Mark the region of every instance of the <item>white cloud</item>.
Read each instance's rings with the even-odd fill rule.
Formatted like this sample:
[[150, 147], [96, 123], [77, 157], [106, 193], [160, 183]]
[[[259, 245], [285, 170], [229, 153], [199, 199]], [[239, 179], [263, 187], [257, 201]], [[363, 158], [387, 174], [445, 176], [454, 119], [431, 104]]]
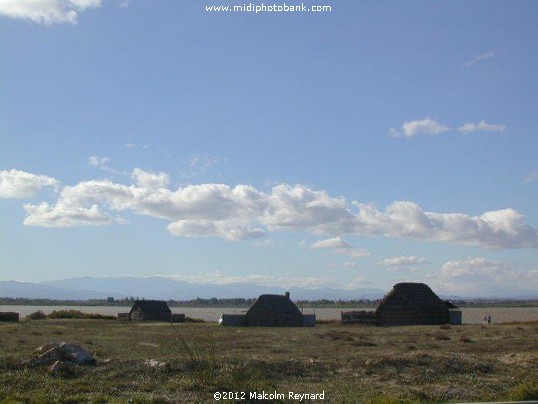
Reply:
[[501, 132], [505, 131], [506, 127], [505, 125], [497, 124], [489, 124], [482, 120], [478, 123], [466, 123], [459, 127], [458, 131], [465, 134], [478, 131], [493, 132]]
[[56, 190], [60, 183], [56, 179], [42, 175], [37, 175], [18, 170], [13, 169], [11, 170], [4, 170], [0, 171], [0, 198], [11, 198], [18, 199], [34, 197], [43, 187], [52, 187]]
[[343, 265], [344, 265], [345, 268], [355, 268], [357, 265], [358, 264], [354, 261], [345, 261]]
[[346, 255], [357, 258], [366, 256], [370, 255], [366, 250], [354, 248], [351, 244], [344, 240], [340, 237], [331, 238], [319, 241], [311, 245], [311, 249], [328, 249], [335, 254]]
[[538, 288], [538, 270], [533, 270], [529, 271], [517, 270], [501, 262], [490, 260], [480, 257], [470, 257], [466, 259], [450, 261], [444, 264], [439, 271], [431, 276], [432, 280], [443, 293], [448, 293], [463, 296], [499, 296], [518, 295], [536, 296]]
[[101, 157], [94, 155], [93, 155], [89, 157], [88, 161], [91, 166], [94, 167], [103, 169], [103, 168], [107, 169], [106, 164], [110, 162], [111, 160], [110, 158], [106, 157]]
[[479, 55], [468, 61], [464, 63], [463, 64], [464, 67], [471, 67], [478, 63], [491, 58], [495, 57], [496, 52], [494, 51], [489, 51], [487, 52]]
[[450, 128], [442, 125], [434, 119], [426, 118], [421, 120], [407, 121], [401, 126], [401, 131], [396, 130], [394, 127], [389, 130], [389, 135], [396, 137], [412, 138], [413, 137], [423, 135], [437, 135], [441, 133], [446, 132], [450, 130]]
[[[394, 137], [402, 137], [408, 139], [423, 135], [428, 135], [432, 136], [447, 132], [454, 132], [454, 130], [449, 127], [442, 125], [438, 122], [429, 118], [421, 120], [407, 121], [402, 125], [400, 130], [393, 128], [389, 128], [389, 136]], [[463, 134], [481, 131], [484, 132], [504, 132], [507, 126], [500, 124], [490, 124], [482, 120], [480, 122], [476, 123], [471, 122], [465, 123], [457, 128], [457, 131]]]
[[93, 205], [88, 208], [59, 204], [52, 206], [45, 202], [38, 205], [25, 204], [24, 209], [28, 215], [23, 224], [30, 226], [49, 227], [97, 226], [108, 225], [114, 221], [105, 213], [101, 211], [97, 205]]
[[411, 266], [422, 265], [430, 263], [427, 259], [414, 256], [396, 256], [394, 257], [390, 257], [383, 260], [377, 262], [378, 266], [390, 267], [407, 266]]
[[0, 14], [12, 18], [23, 19], [38, 23], [42, 23], [48, 25], [59, 23], [67, 23], [76, 24], [79, 13], [87, 9], [101, 6], [101, 0], [0, 0]]
[[168, 186], [170, 182], [170, 178], [168, 174], [163, 172], [156, 173], [145, 171], [139, 168], [135, 168], [132, 173], [132, 177], [135, 181], [138, 186], [143, 188], [152, 189], [164, 188]]
[[168, 225], [168, 229], [170, 233], [177, 236], [190, 237], [197, 237], [216, 236], [224, 238], [230, 241], [238, 241], [252, 238], [255, 239], [265, 237], [264, 231], [258, 228], [251, 227], [248, 223], [241, 223], [240, 221], [226, 220], [219, 220], [215, 221], [199, 219], [200, 220], [182, 220], [176, 221]]
[[[478, 216], [472, 216], [461, 213], [438, 213], [425, 211], [415, 203], [407, 201], [397, 201], [382, 211], [369, 204], [363, 204], [355, 201], [350, 204], [342, 197], [332, 197], [324, 190], [313, 190], [302, 185], [291, 186], [284, 184], [274, 186], [269, 194], [247, 185], [204, 184], [183, 186], [174, 190], [164, 187], [169, 180], [165, 173], [155, 174], [140, 170], [137, 177], [142, 179], [135, 185], [125, 185], [107, 181], [84, 181], [72, 186], [63, 187], [55, 205], [49, 206], [47, 210], [29, 209], [30, 216], [44, 216], [39, 219], [35, 217], [28, 219], [27, 224], [38, 223], [45, 227], [48, 222], [46, 211], [71, 212], [79, 208], [88, 209], [97, 204], [100, 212], [113, 211], [120, 212], [125, 211], [167, 220], [171, 234], [187, 236], [217, 236], [232, 240], [260, 237], [264, 233], [278, 231], [299, 231], [334, 237], [317, 243], [318, 248], [324, 246], [337, 253], [361, 257], [365, 252], [354, 248], [339, 237], [346, 234], [375, 235], [390, 237], [403, 237], [489, 248], [538, 248], [538, 231], [525, 223], [523, 214], [509, 208], [485, 213]], [[50, 226], [55, 226], [57, 221], [51, 220]]]
[[425, 212], [416, 203], [405, 201], [397, 201], [387, 207], [384, 212], [379, 211], [371, 205], [357, 204], [360, 208], [352, 232], [393, 237], [408, 237], [432, 241], [436, 241], [475, 246], [486, 248], [538, 248], [538, 230], [524, 223], [524, 216], [511, 208], [488, 212], [478, 216], [471, 216], [460, 213], [447, 213]]

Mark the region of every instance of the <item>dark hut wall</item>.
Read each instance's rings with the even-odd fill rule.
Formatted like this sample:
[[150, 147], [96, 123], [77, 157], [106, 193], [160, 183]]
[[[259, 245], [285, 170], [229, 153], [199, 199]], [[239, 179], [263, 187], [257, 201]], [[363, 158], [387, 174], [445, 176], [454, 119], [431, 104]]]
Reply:
[[393, 290], [382, 300], [376, 311], [376, 315], [380, 325], [435, 325], [446, 324], [449, 320], [449, 312], [446, 305], [427, 285], [420, 283], [401, 283], [394, 286]]

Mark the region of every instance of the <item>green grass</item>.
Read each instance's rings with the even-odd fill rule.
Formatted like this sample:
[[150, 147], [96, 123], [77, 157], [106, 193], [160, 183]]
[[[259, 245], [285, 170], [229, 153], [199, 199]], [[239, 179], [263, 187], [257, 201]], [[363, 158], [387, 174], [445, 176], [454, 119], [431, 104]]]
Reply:
[[[484, 327], [471, 325], [446, 327], [431, 326], [379, 328], [325, 324], [312, 328], [245, 328], [221, 327], [212, 323], [133, 323], [117, 321], [66, 319], [48, 319], [43, 321], [23, 321], [19, 323], [0, 323], [0, 402], [23, 401], [48, 402], [52, 401], [135, 402], [211, 402], [214, 391], [250, 391], [320, 393], [324, 391], [331, 402], [398, 403], [475, 401], [491, 401], [513, 399], [537, 399], [538, 355], [536, 341], [538, 324], [515, 324]], [[68, 373], [53, 375], [41, 368], [24, 368], [21, 362], [34, 356], [34, 348], [51, 341], [67, 341], [83, 345], [97, 358], [98, 365], [94, 367], [79, 367]], [[165, 362], [165, 366], [151, 367], [144, 363], [149, 359]]]

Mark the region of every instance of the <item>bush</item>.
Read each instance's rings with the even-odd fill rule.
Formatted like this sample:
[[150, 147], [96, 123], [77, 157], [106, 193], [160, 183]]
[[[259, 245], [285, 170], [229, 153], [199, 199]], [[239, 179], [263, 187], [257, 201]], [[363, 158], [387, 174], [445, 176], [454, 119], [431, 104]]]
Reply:
[[49, 314], [47, 318], [56, 319], [100, 319], [115, 320], [116, 318], [115, 316], [111, 316], [94, 313], [84, 313], [78, 310], [56, 310]]
[[40, 311], [33, 312], [26, 316], [27, 319], [34, 320], [43, 320], [47, 318], [47, 316], [43, 311], [39, 310]]

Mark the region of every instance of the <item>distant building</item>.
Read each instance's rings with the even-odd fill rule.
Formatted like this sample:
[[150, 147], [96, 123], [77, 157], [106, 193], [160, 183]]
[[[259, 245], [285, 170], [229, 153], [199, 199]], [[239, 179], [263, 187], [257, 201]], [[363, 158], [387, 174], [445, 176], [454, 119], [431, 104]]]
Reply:
[[223, 314], [220, 321], [220, 325], [237, 326], [251, 326], [274, 327], [290, 327], [315, 326], [315, 315], [310, 315], [304, 316], [294, 303], [291, 300], [288, 292], [284, 295], [279, 295], [267, 294], [261, 295], [251, 307], [245, 315], [235, 314]]
[[153, 300], [136, 300], [133, 305], [129, 314], [130, 320], [159, 321], [164, 321], [171, 322], [172, 314], [170, 309], [165, 301]]
[[341, 314], [343, 323], [356, 323], [372, 325], [390, 326], [409, 325], [438, 325], [450, 323], [453, 324], [461, 324], [461, 311], [454, 305], [450, 302], [443, 302], [426, 284], [420, 283], [397, 283], [393, 288], [382, 300], [374, 312], [359, 311], [355, 312], [342, 312]]

